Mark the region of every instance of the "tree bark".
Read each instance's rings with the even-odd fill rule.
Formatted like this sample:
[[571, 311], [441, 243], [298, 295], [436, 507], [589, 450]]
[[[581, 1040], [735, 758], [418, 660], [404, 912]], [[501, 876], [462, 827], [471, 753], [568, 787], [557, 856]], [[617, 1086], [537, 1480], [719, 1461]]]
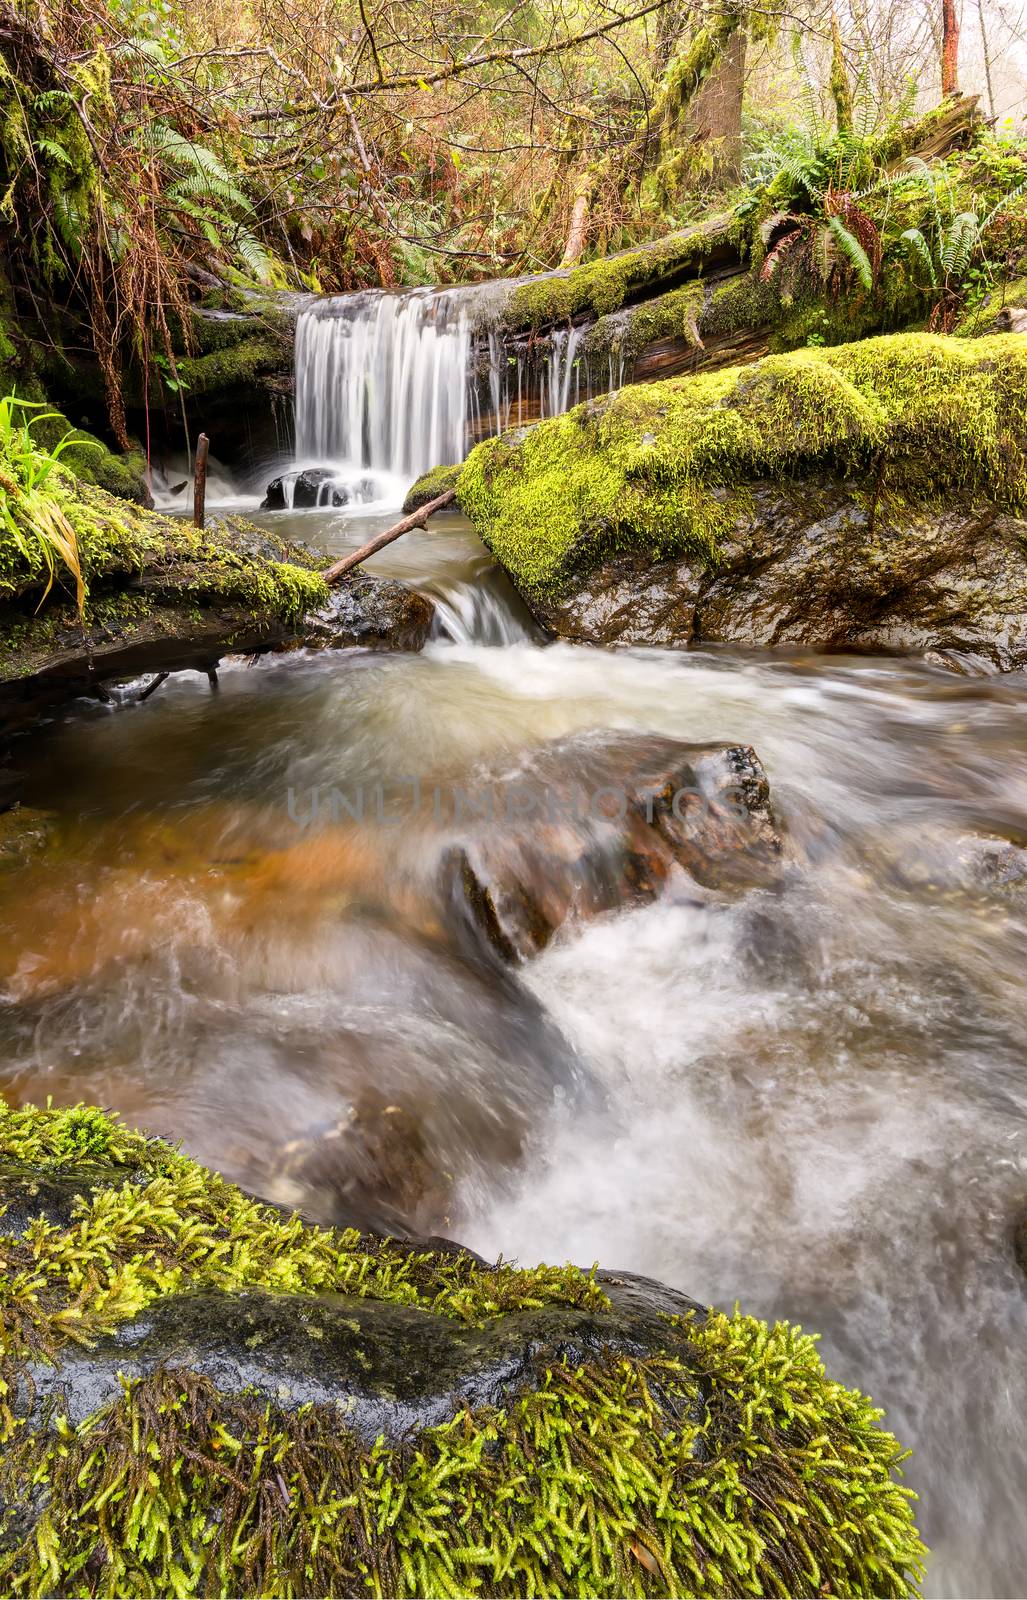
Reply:
[[942, 42], [941, 87], [943, 97], [954, 96], [959, 94], [958, 72], [959, 23], [955, 0], [942, 0]]
[[745, 28], [739, 26], [725, 42], [715, 64], [699, 88], [684, 120], [682, 131], [682, 143], [690, 136], [708, 148], [710, 176], [715, 187], [728, 187], [740, 180], [742, 152], [742, 114], [748, 39]]
[[592, 172], [587, 168], [578, 173], [573, 186], [571, 216], [564, 250], [559, 269], [567, 269], [577, 264], [583, 255], [587, 237], [589, 205], [595, 181]]
[[844, 57], [841, 33], [837, 13], [833, 8], [831, 17], [832, 39], [832, 57], [830, 75], [830, 87], [835, 106], [837, 131], [841, 136], [851, 132], [853, 120], [853, 107], [852, 92]]

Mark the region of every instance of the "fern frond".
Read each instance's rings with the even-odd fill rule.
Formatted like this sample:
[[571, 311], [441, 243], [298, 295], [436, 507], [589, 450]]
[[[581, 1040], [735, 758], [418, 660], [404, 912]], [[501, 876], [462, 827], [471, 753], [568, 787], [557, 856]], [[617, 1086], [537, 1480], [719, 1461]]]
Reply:
[[267, 284], [274, 283], [278, 274], [278, 265], [275, 259], [266, 248], [249, 229], [239, 225], [234, 230], [232, 244], [249, 271], [261, 282]]
[[975, 212], [963, 212], [955, 217], [942, 239], [940, 255], [942, 268], [946, 276], [960, 278], [965, 272], [979, 239], [979, 221]]
[[1027, 179], [1002, 198], [980, 222], [979, 227], [982, 234], [988, 229], [998, 216], [1004, 212], [1019, 198], [1027, 192]]
[[873, 289], [874, 273], [870, 259], [862, 243], [844, 224], [838, 216], [831, 216], [827, 222], [827, 228], [836, 244], [839, 252], [854, 272], [862, 286], [869, 291]]
[[58, 141], [42, 136], [34, 141], [35, 149], [48, 156], [59, 164], [72, 167], [73, 163], [65, 148]]
[[801, 226], [792, 229], [782, 237], [768, 254], [761, 269], [760, 280], [767, 283], [780, 268], [785, 258], [795, 244], [801, 237], [804, 231]]
[[901, 233], [899, 242], [907, 247], [908, 253], [923, 270], [932, 288], [937, 287], [939, 280], [934, 258], [927, 240], [922, 231], [917, 228], [910, 228]]
[[193, 172], [179, 179], [167, 190], [167, 198], [172, 204], [189, 195], [214, 199], [243, 211], [252, 211], [251, 202], [231, 180], [205, 172]]

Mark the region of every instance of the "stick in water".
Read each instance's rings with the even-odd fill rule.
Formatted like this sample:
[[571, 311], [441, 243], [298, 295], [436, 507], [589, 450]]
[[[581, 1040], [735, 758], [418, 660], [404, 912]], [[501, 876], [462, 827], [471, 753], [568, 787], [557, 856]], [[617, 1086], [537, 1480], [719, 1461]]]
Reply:
[[197, 528], [203, 529], [205, 525], [205, 502], [207, 463], [209, 447], [209, 439], [205, 433], [201, 433], [198, 438], [195, 455], [194, 508], [194, 523]]
[[330, 587], [355, 567], [408, 531], [424, 525], [432, 514], [455, 501], [456, 490], [452, 487], [370, 541], [356, 551], [343, 558], [321, 573], [322, 580]]

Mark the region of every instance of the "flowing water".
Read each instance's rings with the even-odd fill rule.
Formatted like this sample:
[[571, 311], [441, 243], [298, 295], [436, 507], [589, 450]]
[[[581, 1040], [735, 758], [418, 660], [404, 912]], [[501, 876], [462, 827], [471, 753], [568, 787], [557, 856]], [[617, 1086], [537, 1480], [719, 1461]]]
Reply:
[[[832, 1373], [872, 1393], [914, 1455], [909, 1471], [931, 1555], [931, 1595], [1020, 1595], [1027, 1569], [1023, 1489], [1027, 1467], [1027, 1285], [1013, 1258], [1012, 1227], [1027, 1208], [1027, 876], [1015, 847], [1027, 841], [1027, 680], [962, 678], [917, 661], [645, 650], [609, 652], [542, 642], [465, 524], [453, 515], [383, 551], [371, 568], [429, 588], [439, 600], [438, 636], [418, 655], [311, 652], [226, 664], [216, 697], [202, 677], [182, 673], [143, 704], [130, 685], [108, 706], [78, 705], [17, 745], [13, 773], [23, 805], [48, 814], [49, 842], [27, 866], [0, 872], [0, 1088], [9, 1097], [95, 1100], [167, 1135], [253, 1189], [322, 1217], [449, 1233], [490, 1256], [582, 1261], [654, 1275], [700, 1299], [818, 1328]], [[469, 786], [497, 767], [531, 773], [545, 744], [574, 735], [601, 741], [628, 733], [754, 744], [765, 764], [792, 861], [780, 886], [726, 899], [680, 893], [562, 930], [542, 955], [513, 973], [466, 940], [441, 868], [460, 825], [407, 797]], [[268, 521], [333, 553], [358, 545], [390, 516], [351, 507], [271, 516]], [[336, 815], [312, 810], [311, 790], [346, 797]], [[358, 822], [357, 791], [379, 797]]]

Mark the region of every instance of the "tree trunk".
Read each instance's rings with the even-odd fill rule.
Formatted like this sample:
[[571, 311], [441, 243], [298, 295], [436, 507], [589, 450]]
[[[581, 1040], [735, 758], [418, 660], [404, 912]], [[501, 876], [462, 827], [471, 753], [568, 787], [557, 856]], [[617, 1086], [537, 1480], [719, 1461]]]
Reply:
[[715, 187], [726, 188], [739, 181], [741, 174], [742, 142], [742, 116], [747, 48], [747, 33], [740, 27], [726, 40], [717, 62], [695, 96], [683, 125], [683, 134], [686, 139], [689, 134], [701, 144], [709, 159], [709, 173]]
[[958, 72], [959, 23], [956, 6], [956, 0], [942, 0], [942, 13], [943, 31], [942, 46], [941, 87], [943, 97], [959, 95]]
[[832, 57], [830, 75], [830, 87], [835, 106], [837, 130], [840, 136], [852, 132], [853, 108], [852, 92], [844, 57], [841, 32], [836, 11], [832, 9], [831, 21], [832, 35]]
[[594, 174], [586, 167], [578, 173], [573, 186], [571, 216], [563, 256], [560, 263], [560, 269], [570, 268], [580, 261], [587, 240], [589, 206], [595, 181]]

